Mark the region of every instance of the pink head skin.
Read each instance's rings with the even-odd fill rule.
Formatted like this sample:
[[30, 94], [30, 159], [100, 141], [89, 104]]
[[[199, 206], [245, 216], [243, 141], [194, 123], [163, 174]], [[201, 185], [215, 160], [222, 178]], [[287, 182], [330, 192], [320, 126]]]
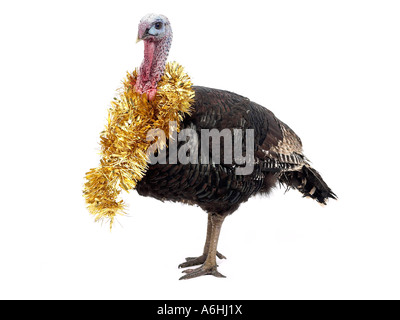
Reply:
[[172, 40], [172, 31], [169, 21], [165, 16], [156, 14], [148, 14], [141, 19], [138, 30], [138, 41], [143, 40], [144, 42], [144, 59], [140, 67], [135, 87], [136, 91], [142, 94], [147, 93], [148, 100], [151, 101], [155, 98], [157, 90], [157, 84], [163, 75], [168, 54]]

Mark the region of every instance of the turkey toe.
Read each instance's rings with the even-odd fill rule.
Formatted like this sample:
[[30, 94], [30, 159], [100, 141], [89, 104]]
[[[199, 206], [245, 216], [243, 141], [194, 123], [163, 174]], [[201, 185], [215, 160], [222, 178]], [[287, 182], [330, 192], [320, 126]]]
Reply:
[[217, 268], [216, 264], [215, 266], [207, 267], [203, 264], [200, 268], [184, 270], [183, 273], [187, 273], [187, 274], [183, 276], [178, 280], [185, 280], [194, 278], [205, 275], [212, 275], [216, 277], [222, 278], [226, 277], [220, 273], [217, 269]]
[[[177, 267], [179, 268], [185, 268], [194, 266], [198, 265], [202, 265], [206, 260], [208, 255], [204, 254], [198, 257], [189, 257], [185, 258], [186, 262], [182, 263]], [[216, 256], [220, 259], [226, 259], [226, 257], [222, 254], [218, 252], [217, 252]]]

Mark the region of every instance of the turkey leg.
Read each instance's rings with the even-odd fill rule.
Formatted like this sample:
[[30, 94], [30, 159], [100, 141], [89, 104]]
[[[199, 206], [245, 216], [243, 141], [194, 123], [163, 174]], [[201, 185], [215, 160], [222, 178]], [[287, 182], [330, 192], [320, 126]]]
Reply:
[[[207, 232], [206, 241], [204, 247], [203, 253], [201, 256], [197, 257], [188, 257], [186, 258], [186, 262], [182, 263], [177, 267], [180, 268], [185, 268], [203, 264], [206, 260], [209, 250], [211, 236], [212, 228], [211, 214], [208, 214]], [[216, 256], [220, 259], [226, 259], [226, 257], [217, 251]]]
[[[225, 217], [217, 214], [210, 214], [211, 226], [211, 230], [208, 243], [208, 251], [207, 256], [203, 264], [199, 268], [193, 269], [184, 270], [183, 273], [187, 273], [186, 275], [180, 278], [180, 280], [185, 279], [189, 279], [197, 277], [204, 275], [213, 275], [217, 277], [226, 277], [217, 271], [217, 266], [216, 261], [218, 240], [219, 238], [221, 227]], [[205, 247], [207, 247], [207, 242]]]

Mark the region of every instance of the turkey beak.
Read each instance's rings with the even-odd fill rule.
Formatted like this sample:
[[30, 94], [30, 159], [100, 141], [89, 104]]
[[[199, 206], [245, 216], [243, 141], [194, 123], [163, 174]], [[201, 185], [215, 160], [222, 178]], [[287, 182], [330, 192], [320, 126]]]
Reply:
[[136, 44], [137, 43], [141, 41], [141, 40], [145, 40], [150, 34], [149, 35], [149, 30], [148, 28], [142, 33], [144, 34], [140, 35], [140, 29], [137, 36]]

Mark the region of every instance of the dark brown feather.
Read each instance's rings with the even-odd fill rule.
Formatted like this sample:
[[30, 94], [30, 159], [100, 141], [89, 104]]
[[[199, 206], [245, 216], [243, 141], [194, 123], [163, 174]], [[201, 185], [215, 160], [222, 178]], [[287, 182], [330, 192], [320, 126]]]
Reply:
[[157, 164], [151, 165], [145, 176], [137, 185], [137, 190], [139, 194], [156, 198], [162, 201], [170, 201], [196, 204], [209, 213], [226, 214], [232, 213], [244, 202], [257, 193], [267, 193], [279, 182], [296, 189], [324, 204], [328, 198], [335, 198], [334, 194], [322, 179], [318, 172], [310, 167], [303, 154], [301, 141], [293, 131], [285, 124], [276, 118], [272, 112], [242, 96], [227, 91], [195, 86], [195, 101], [192, 115], [186, 117], [182, 123], [182, 128], [194, 128], [200, 136], [201, 129], [216, 129], [220, 131], [224, 129], [253, 129], [255, 141], [254, 152], [255, 163], [253, 172], [248, 175], [235, 175], [235, 164], [223, 163], [223, 156], [224, 144], [221, 140], [221, 164]]

